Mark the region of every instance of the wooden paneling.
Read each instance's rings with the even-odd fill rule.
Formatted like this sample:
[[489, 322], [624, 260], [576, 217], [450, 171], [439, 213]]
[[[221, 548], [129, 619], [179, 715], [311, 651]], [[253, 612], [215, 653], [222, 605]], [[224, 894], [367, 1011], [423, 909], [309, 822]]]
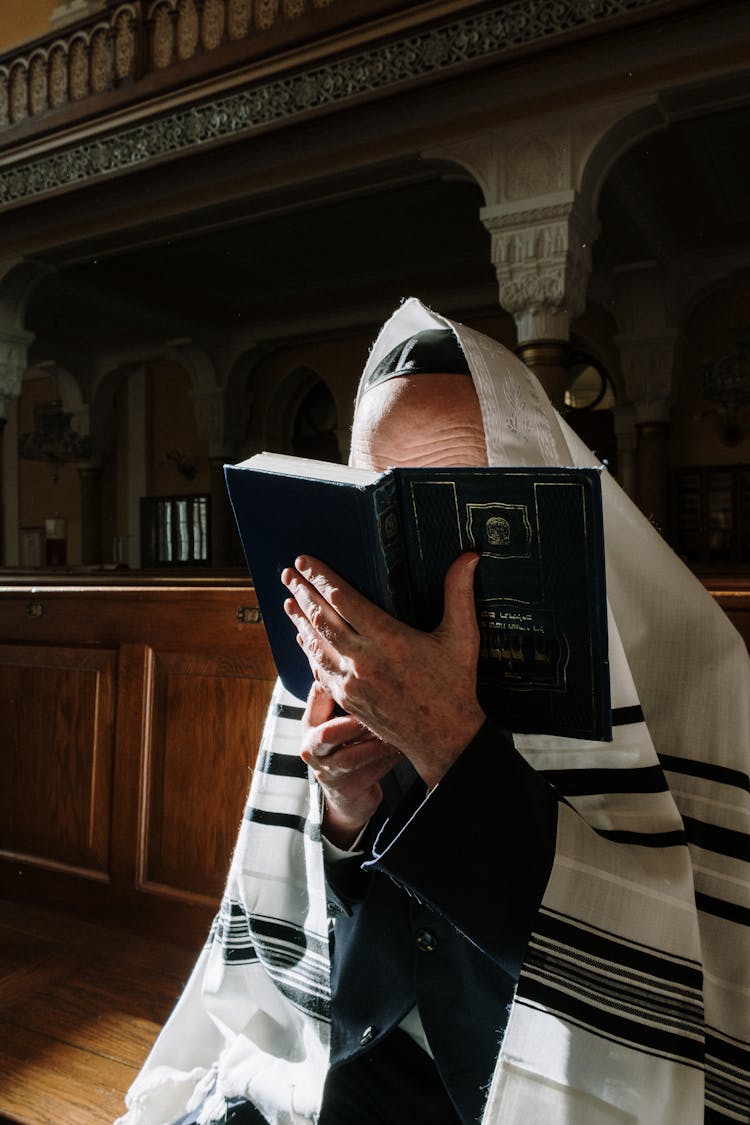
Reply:
[[68, 866], [91, 875], [106, 875], [109, 855], [115, 688], [115, 652], [65, 647], [2, 645], [0, 649], [0, 728], [3, 732], [3, 785], [0, 789], [0, 848], [6, 856], [28, 855], [43, 863]]
[[[0, 896], [13, 901], [41, 903], [173, 941], [194, 943], [205, 937], [224, 882], [244, 804], [275, 673], [262, 624], [254, 623], [255, 593], [246, 587], [217, 587], [201, 582], [193, 586], [5, 586], [0, 596]], [[750, 585], [735, 581], [705, 582], [746, 638], [750, 641]]]
[[200, 585], [193, 587], [45, 587], [0, 589], [0, 772], [0, 896], [49, 904], [148, 933], [177, 935], [177, 940], [193, 941], [206, 931], [220, 896], [247, 793], [275, 672], [262, 625], [252, 619], [256, 599], [249, 589]]
[[153, 713], [148, 777], [146, 849], [142, 862], [143, 886], [158, 884], [174, 893], [184, 892], [213, 899], [221, 892], [241, 816], [258, 745], [268, 698], [267, 682], [254, 679], [213, 656], [197, 657], [157, 652], [153, 664]]

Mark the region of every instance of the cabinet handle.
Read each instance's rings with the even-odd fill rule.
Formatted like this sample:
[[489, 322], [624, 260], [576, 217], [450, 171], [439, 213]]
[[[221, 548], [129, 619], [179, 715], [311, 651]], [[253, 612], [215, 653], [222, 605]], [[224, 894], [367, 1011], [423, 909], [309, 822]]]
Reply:
[[236, 619], [239, 623], [246, 624], [259, 624], [262, 620], [261, 613], [259, 609], [255, 607], [245, 606], [240, 606], [236, 612]]
[[42, 603], [34, 602], [29, 602], [26, 607], [26, 613], [29, 618], [41, 618], [44, 614], [44, 608]]

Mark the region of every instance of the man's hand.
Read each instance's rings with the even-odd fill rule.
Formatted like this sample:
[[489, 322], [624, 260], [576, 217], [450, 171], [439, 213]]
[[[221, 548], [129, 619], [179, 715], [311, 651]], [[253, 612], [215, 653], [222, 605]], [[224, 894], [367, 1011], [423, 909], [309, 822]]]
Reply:
[[376, 737], [356, 719], [348, 715], [334, 718], [334, 700], [319, 683], [314, 683], [309, 694], [303, 720], [302, 758], [314, 775], [322, 790], [325, 802], [323, 829], [327, 839], [341, 848], [348, 848], [380, 804], [382, 797], [380, 781], [392, 768], [400, 756], [397, 750]]
[[441, 624], [431, 633], [413, 629], [380, 610], [319, 561], [302, 556], [281, 575], [292, 596], [284, 605], [298, 632], [298, 639], [310, 662], [315, 678], [338, 704], [378, 738], [406, 754], [429, 787], [437, 783], [478, 731], [485, 718], [476, 698], [476, 676], [479, 642], [473, 595], [473, 578], [478, 556], [461, 555], [449, 569], [445, 583], [445, 611]]

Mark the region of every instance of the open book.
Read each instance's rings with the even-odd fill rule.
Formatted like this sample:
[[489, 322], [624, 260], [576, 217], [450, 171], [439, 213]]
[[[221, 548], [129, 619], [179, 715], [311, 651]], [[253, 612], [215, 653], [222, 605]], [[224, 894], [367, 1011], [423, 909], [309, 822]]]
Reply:
[[279, 574], [301, 554], [316, 556], [381, 608], [416, 628], [432, 630], [442, 617], [444, 576], [451, 562], [465, 550], [481, 555], [474, 579], [480, 638], [477, 690], [481, 707], [507, 730], [594, 739], [611, 739], [604, 554], [600, 470], [561, 467], [395, 468], [382, 473], [263, 452], [225, 470], [229, 492], [274, 659], [285, 688], [304, 700], [313, 678], [282, 605], [287, 594]]

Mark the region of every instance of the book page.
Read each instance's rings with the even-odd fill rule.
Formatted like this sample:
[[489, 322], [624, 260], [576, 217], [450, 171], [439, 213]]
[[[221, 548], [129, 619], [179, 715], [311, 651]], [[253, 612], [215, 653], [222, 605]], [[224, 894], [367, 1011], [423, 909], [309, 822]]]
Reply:
[[346, 483], [362, 486], [369, 485], [382, 474], [372, 470], [355, 468], [348, 465], [263, 451], [240, 463], [236, 467], [242, 469], [252, 469], [265, 472], [270, 472], [307, 478]]

